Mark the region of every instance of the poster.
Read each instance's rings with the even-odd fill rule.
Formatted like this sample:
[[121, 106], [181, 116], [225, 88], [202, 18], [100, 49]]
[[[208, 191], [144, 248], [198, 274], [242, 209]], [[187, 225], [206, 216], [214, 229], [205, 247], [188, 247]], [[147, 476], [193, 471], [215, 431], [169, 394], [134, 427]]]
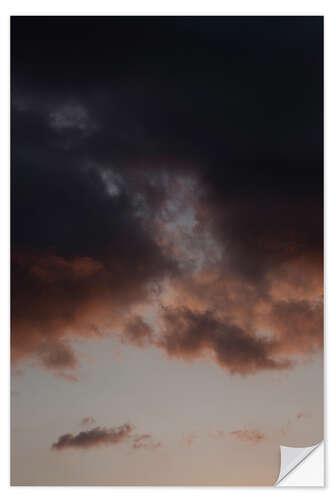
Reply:
[[280, 446], [299, 448], [314, 446], [323, 439], [323, 17], [114, 17], [26, 17], [11, 18], [11, 484], [38, 486], [187, 485], [268, 486], [276, 483], [280, 470]]

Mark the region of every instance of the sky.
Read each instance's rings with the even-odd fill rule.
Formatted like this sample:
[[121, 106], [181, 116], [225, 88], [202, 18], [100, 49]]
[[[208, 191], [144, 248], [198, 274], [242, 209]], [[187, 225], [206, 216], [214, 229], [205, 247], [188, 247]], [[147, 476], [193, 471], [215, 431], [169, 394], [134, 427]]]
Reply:
[[11, 349], [11, 485], [272, 485], [279, 475], [279, 446], [312, 446], [323, 437], [323, 23], [322, 17], [11, 17]]

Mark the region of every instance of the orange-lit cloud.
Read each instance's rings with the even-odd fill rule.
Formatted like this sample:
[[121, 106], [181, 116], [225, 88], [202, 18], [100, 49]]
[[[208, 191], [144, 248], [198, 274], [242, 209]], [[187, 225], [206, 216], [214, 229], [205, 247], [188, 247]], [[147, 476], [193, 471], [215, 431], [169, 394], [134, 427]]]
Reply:
[[[216, 196], [215, 186], [200, 181], [200, 168], [195, 167], [182, 171], [175, 167], [168, 173], [164, 168], [148, 169], [133, 177], [133, 170], [125, 170], [122, 174], [108, 170], [102, 176], [98, 166], [90, 175], [97, 175], [102, 197], [97, 199], [89, 180], [80, 171], [72, 175], [75, 183], [81, 175], [96, 206], [95, 223], [99, 228], [99, 240], [87, 240], [78, 214], [72, 214], [79, 227], [78, 239], [65, 239], [61, 225], [57, 227], [61, 250], [59, 254], [50, 252], [49, 247], [43, 251], [18, 251], [13, 253], [12, 272], [12, 354], [14, 360], [37, 356], [45, 368], [63, 376], [64, 369], [74, 370], [79, 361], [69, 345], [75, 336], [98, 339], [112, 334], [122, 342], [142, 347], [153, 346], [163, 350], [168, 356], [186, 359], [208, 358], [230, 373], [246, 375], [267, 370], [287, 370], [294, 366], [297, 357], [308, 357], [323, 348], [322, 266], [321, 231], [312, 219], [320, 220], [320, 210], [316, 204], [291, 201], [287, 207], [278, 197], [272, 201], [266, 194], [259, 202], [250, 191], [243, 199]], [[102, 195], [105, 184], [112, 181], [120, 183], [114, 192]], [[309, 227], [301, 216], [310, 210], [314, 213]], [[291, 206], [297, 224], [287, 218]], [[109, 209], [112, 217], [104, 220], [104, 210]], [[86, 199], [81, 199], [85, 211]], [[109, 223], [116, 233], [110, 233]], [[154, 320], [150, 317], [154, 305]]]

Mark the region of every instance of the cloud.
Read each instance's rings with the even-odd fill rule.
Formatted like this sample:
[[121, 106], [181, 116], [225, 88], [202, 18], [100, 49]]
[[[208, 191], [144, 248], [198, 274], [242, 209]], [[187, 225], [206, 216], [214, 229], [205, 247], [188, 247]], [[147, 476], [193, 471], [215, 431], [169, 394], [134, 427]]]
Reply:
[[311, 412], [303, 411], [299, 411], [301, 412], [296, 413], [296, 415], [291, 418], [290, 418], [283, 424], [279, 430], [279, 434], [280, 433], [285, 436], [286, 435], [292, 430], [296, 422], [300, 421], [301, 420], [306, 420], [311, 419]]
[[44, 368], [53, 372], [56, 376], [71, 382], [78, 382], [79, 378], [72, 373], [78, 367], [79, 363], [75, 352], [66, 340], [61, 339], [53, 341], [47, 341], [44, 337], [36, 350], [36, 355], [41, 364]]
[[262, 432], [257, 430], [236, 430], [229, 433], [233, 436], [239, 440], [251, 444], [256, 445], [260, 443], [266, 439], [266, 435]]
[[152, 440], [152, 436], [149, 434], [141, 434], [143, 435], [134, 436], [132, 439], [132, 448], [136, 450], [141, 449], [148, 451], [152, 451], [161, 447], [163, 443], [159, 442], [155, 442]]
[[62, 378], [67, 381], [72, 382], [78, 382], [79, 380], [79, 378], [71, 373], [62, 372], [60, 371], [56, 371], [55, 374], [57, 377]]
[[95, 419], [92, 417], [85, 417], [81, 420], [80, 424], [81, 426], [94, 425], [92, 424], [96, 423]]
[[[120, 426], [112, 428], [102, 427], [98, 426], [92, 429], [75, 434], [65, 434], [60, 436], [56, 442], [52, 444], [52, 449], [59, 451], [64, 449], [73, 448], [89, 449], [95, 447], [114, 445], [126, 442], [130, 445], [133, 450], [141, 450], [152, 451], [161, 447], [162, 445], [161, 441], [155, 442], [151, 434], [143, 434], [133, 435], [134, 426], [129, 424], [124, 424]], [[95, 423], [94, 417], [86, 417], [81, 420], [81, 425], [83, 426]]]
[[220, 320], [210, 311], [194, 312], [187, 308], [178, 308], [174, 309], [165, 309], [164, 316], [166, 326], [164, 336], [159, 344], [169, 356], [190, 359], [201, 357], [207, 350], [219, 365], [232, 373], [248, 374], [263, 370], [282, 370], [290, 368], [291, 364], [290, 360], [276, 359], [273, 355], [276, 342], [262, 338], [257, 338], [253, 332], [247, 332], [235, 325]]
[[40, 344], [38, 351], [38, 355], [44, 366], [47, 368], [58, 370], [59, 369], [72, 369], [76, 367], [78, 362], [75, 354], [73, 350], [69, 345], [62, 343], [58, 342], [50, 343], [45, 342], [45, 343]]
[[83, 431], [75, 435], [71, 434], [65, 434], [59, 437], [57, 441], [52, 444], [52, 449], [59, 451], [64, 449], [71, 448], [87, 449], [102, 446], [115, 445], [127, 440], [134, 427], [128, 424], [121, 425], [123, 426], [113, 428], [97, 427], [87, 431]]
[[224, 438], [226, 434], [224, 430], [220, 429], [216, 430], [213, 434], [212, 432], [211, 435], [212, 439], [218, 440]]
[[212, 439], [217, 440], [223, 439], [228, 436], [235, 438], [243, 442], [251, 444], [256, 445], [268, 439], [267, 435], [263, 432], [255, 429], [251, 430], [245, 429], [240, 429], [228, 432], [221, 429], [219, 429], [210, 435]]
[[134, 315], [125, 326], [123, 333], [125, 341], [141, 346], [147, 345], [147, 343], [152, 343], [152, 329], [139, 315]]
[[296, 418], [297, 420], [310, 418], [311, 417], [311, 413], [307, 412], [299, 412], [296, 414]]
[[154, 245], [150, 242], [140, 257], [140, 243], [137, 239], [138, 246], [127, 263], [126, 250], [115, 248], [105, 257], [96, 258], [86, 257], [62, 257], [51, 255], [26, 253], [13, 256], [12, 317], [12, 354], [14, 361], [37, 354], [41, 358], [45, 368], [51, 368], [61, 364], [74, 367], [75, 355], [70, 350], [68, 342], [75, 335], [88, 338], [97, 338], [106, 333], [119, 328], [119, 321], [128, 318], [129, 322], [127, 327], [126, 334], [130, 341], [141, 343], [148, 334], [148, 325], [131, 314], [131, 307], [145, 302], [154, 292], [154, 284], [156, 279], [166, 273], [170, 261], [161, 255], [154, 257]]
[[190, 432], [182, 439], [181, 443], [182, 445], [187, 447], [191, 447], [194, 442], [197, 438], [198, 437], [196, 432]]
[[[244, 356], [243, 365], [249, 364], [242, 372], [254, 373], [263, 370], [292, 369], [299, 360], [311, 359], [314, 354], [320, 352], [323, 346], [323, 303], [320, 289], [312, 288], [312, 279], [309, 287], [305, 284], [300, 288], [291, 281], [283, 277], [279, 284], [275, 281], [269, 282], [268, 287], [256, 286], [231, 275], [220, 268], [223, 263], [223, 256], [221, 261], [181, 278], [170, 285], [165, 296], [165, 306], [161, 308], [161, 317], [165, 321], [157, 345], [165, 350], [169, 356], [190, 359], [209, 356], [223, 367], [233, 373], [239, 372], [235, 351]], [[283, 284], [288, 290], [283, 301], [277, 287]], [[223, 360], [223, 352], [227, 352], [230, 347], [231, 354], [227, 360]], [[297, 274], [302, 272], [297, 266]], [[253, 361], [253, 370], [250, 366]]]
[[277, 345], [277, 349], [281, 352], [295, 353], [296, 354], [301, 350], [311, 352], [321, 350], [323, 346], [323, 306], [322, 301], [312, 302], [303, 300], [301, 301], [280, 301], [272, 304], [271, 310], [268, 312], [267, 319], [268, 327], [276, 331], [277, 336], [280, 341]]
[[[60, 374], [66, 366], [74, 371], [76, 357], [69, 346], [75, 336], [98, 339], [106, 335], [117, 335], [120, 340], [142, 347], [153, 346], [163, 349], [168, 356], [189, 359], [207, 356], [230, 373], [252, 374], [266, 370], [292, 369], [298, 358], [308, 358], [322, 350], [323, 238], [322, 58], [322, 19], [294, 19], [286, 24], [279, 19], [255, 19], [256, 30], [240, 19], [192, 19], [189, 23], [169, 18], [158, 23], [127, 19], [49, 20], [47, 26], [39, 19], [14, 18], [12, 30], [13, 77], [11, 207], [12, 282], [11, 293], [13, 361], [39, 356], [44, 368]], [[136, 43], [122, 44], [106, 65], [102, 46], [114, 46], [127, 30]], [[195, 58], [188, 58], [188, 50], [178, 51], [179, 46], [191, 48], [200, 44]], [[244, 73], [252, 75], [252, 85], [239, 87], [234, 82], [242, 82]], [[234, 39], [240, 40], [250, 50], [241, 52]], [[64, 72], [68, 87], [58, 84]], [[34, 68], [27, 79], [26, 66]], [[144, 22], [145, 41], [141, 36]], [[95, 71], [86, 73], [91, 64]], [[126, 68], [119, 61], [128, 60]], [[288, 46], [280, 44], [281, 36]]]
[[67, 103], [61, 108], [57, 110], [52, 111], [49, 116], [51, 128], [52, 127], [57, 130], [69, 129], [76, 128], [82, 131], [86, 131], [89, 126], [89, 118], [87, 110], [81, 105], [77, 104]]

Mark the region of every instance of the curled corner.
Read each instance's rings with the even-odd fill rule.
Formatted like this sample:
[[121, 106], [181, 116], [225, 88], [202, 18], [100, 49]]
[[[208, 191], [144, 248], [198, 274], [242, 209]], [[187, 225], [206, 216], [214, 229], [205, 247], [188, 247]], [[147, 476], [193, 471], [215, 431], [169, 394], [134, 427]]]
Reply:
[[280, 473], [275, 485], [277, 485], [310, 454], [321, 444], [321, 441], [313, 446], [309, 447], [303, 447], [299, 448], [295, 447], [280, 446]]

